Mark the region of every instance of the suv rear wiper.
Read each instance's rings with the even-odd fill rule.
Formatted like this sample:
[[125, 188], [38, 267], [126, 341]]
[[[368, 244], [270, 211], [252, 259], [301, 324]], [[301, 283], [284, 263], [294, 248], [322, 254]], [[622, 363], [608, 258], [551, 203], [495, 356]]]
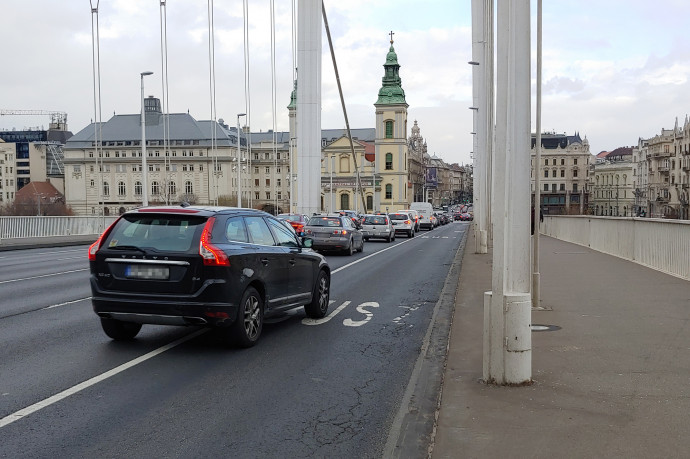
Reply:
[[143, 249], [137, 246], [129, 245], [120, 245], [116, 246], [108, 247], [108, 249], [113, 250], [133, 250], [138, 251], [145, 254], [146, 253], [148, 253]]

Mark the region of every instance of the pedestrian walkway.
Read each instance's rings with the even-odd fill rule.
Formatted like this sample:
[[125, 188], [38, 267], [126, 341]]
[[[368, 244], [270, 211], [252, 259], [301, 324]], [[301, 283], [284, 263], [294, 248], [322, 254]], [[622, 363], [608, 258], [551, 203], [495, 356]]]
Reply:
[[532, 373], [534, 384], [527, 387], [506, 387], [488, 386], [482, 383], [483, 293], [491, 289], [491, 254], [475, 255], [473, 236], [469, 236], [463, 258], [432, 458], [529, 458], [690, 457], [690, 282], [584, 247], [543, 236], [540, 240], [541, 310], [533, 310], [532, 323], [547, 326], [546, 331], [532, 332]]

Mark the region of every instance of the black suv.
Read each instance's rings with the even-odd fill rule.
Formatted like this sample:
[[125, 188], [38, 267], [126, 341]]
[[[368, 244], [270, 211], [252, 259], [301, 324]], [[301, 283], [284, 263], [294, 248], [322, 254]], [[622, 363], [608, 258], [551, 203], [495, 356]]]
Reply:
[[329, 303], [330, 269], [324, 257], [310, 249], [312, 240], [299, 238], [289, 226], [264, 212], [250, 209], [190, 206], [186, 207], [150, 207], [127, 212], [111, 225], [89, 249], [93, 309], [100, 318], [103, 329], [108, 336], [116, 340], [127, 340], [135, 337], [143, 324], [188, 325], [228, 327], [226, 336], [242, 347], [254, 346], [261, 334], [264, 318], [288, 309], [303, 306], [308, 317], [319, 318], [326, 316]]

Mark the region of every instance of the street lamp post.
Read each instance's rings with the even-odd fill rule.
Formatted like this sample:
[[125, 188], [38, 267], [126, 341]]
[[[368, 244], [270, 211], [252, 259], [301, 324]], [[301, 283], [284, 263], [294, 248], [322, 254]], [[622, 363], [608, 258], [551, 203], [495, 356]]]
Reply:
[[241, 113], [237, 115], [237, 207], [242, 207], [241, 202], [241, 161], [240, 138], [240, 123], [239, 118], [246, 115], [245, 113]]
[[145, 116], [144, 93], [144, 76], [152, 75], [154, 73], [150, 71], [140, 72], [141, 84], [141, 141], [142, 163], [142, 206], [148, 206], [148, 202], [147, 163], [146, 141], [145, 134]]

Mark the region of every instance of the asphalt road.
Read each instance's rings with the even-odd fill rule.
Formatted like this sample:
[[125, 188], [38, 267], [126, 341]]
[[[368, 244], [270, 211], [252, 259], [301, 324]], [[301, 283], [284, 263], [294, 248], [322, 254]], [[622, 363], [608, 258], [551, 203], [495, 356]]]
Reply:
[[401, 428], [395, 421], [432, 320], [433, 313], [469, 224], [456, 222], [410, 238], [400, 237], [394, 242], [367, 241], [364, 252], [353, 256], [327, 255], [332, 271], [330, 315], [318, 321], [307, 320], [301, 307], [265, 325], [260, 342], [251, 349], [241, 350], [225, 348], [215, 334], [200, 328], [144, 326], [136, 340], [124, 344], [107, 339], [91, 309], [86, 246], [8, 251], [0, 254], [0, 457], [344, 457], [381, 457], [392, 430]]

